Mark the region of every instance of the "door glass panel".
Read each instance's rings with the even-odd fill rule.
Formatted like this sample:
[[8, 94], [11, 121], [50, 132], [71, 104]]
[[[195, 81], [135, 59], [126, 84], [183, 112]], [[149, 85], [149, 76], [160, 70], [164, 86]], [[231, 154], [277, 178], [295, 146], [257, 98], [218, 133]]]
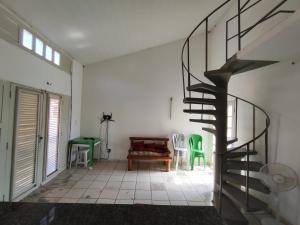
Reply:
[[59, 135], [59, 131], [60, 109], [60, 98], [56, 96], [49, 96], [48, 99], [48, 119], [47, 140], [47, 159], [46, 172], [46, 176], [48, 176], [57, 171], [58, 167], [58, 151]]
[[231, 116], [229, 117], [233, 116], [233, 106], [232, 105], [228, 105], [228, 116]]

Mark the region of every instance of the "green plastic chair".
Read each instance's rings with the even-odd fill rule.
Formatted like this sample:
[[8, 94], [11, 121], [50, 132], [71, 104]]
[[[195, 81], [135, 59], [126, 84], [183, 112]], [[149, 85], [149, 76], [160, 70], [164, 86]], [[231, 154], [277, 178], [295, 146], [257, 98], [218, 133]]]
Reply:
[[196, 134], [192, 134], [189, 139], [190, 155], [190, 160], [191, 170], [195, 169], [194, 168], [194, 162], [195, 158], [198, 158], [198, 166], [200, 166], [200, 158], [203, 158], [204, 169], [206, 165], [206, 160], [205, 153], [202, 147], [202, 138], [200, 135]]

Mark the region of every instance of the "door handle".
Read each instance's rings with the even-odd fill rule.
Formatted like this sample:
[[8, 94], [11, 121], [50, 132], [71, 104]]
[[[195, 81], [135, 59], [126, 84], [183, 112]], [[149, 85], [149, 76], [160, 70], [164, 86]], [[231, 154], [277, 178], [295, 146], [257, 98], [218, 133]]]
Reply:
[[43, 139], [43, 137], [39, 135], [38, 138], [38, 139], [40, 143]]

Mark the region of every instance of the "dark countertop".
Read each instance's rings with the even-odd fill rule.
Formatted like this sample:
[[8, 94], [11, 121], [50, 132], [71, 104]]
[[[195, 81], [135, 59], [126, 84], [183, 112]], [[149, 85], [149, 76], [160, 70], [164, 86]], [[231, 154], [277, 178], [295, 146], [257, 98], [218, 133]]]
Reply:
[[3, 225], [65, 225], [223, 225], [219, 216], [215, 208], [208, 206], [191, 207], [185, 206], [168, 206], [146, 205], [108, 205], [86, 204], [60, 204], [38, 203], [0, 203], [0, 224]]

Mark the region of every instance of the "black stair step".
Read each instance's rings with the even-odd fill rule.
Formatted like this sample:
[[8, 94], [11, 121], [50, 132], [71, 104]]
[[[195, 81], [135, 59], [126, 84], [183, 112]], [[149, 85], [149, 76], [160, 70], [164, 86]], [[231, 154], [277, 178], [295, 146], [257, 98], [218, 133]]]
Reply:
[[[229, 199], [226, 195], [222, 194], [222, 201], [221, 212], [220, 214], [223, 220], [229, 225], [247, 225], [249, 224], [247, 220], [241, 212], [239, 208]], [[215, 206], [217, 210], [219, 209], [220, 205], [219, 198], [216, 198], [215, 201]]]
[[203, 123], [208, 124], [215, 125], [217, 121], [215, 120], [201, 119], [191, 119], [188, 121], [192, 122]]
[[[238, 170], [247, 170], [247, 163], [246, 161], [232, 160], [227, 160], [225, 165], [225, 169]], [[258, 172], [263, 165], [262, 163], [258, 162], [250, 161], [249, 164], [249, 170], [252, 171]]]
[[235, 55], [230, 58], [221, 68], [221, 70], [231, 71], [233, 75], [249, 71], [266, 66], [276, 63], [278, 62], [276, 61], [271, 61], [253, 60], [245, 60], [237, 59], [236, 53]]
[[215, 94], [220, 92], [224, 92], [227, 91], [222, 88], [219, 88], [213, 85], [208, 84], [204, 83], [200, 83], [198, 84], [192, 85], [187, 87], [187, 91], [199, 92], [204, 93]]
[[222, 83], [224, 83], [225, 80], [227, 83], [230, 78], [232, 74], [230, 71], [222, 70], [210, 70], [212, 71], [208, 71], [204, 73], [205, 77], [206, 77], [215, 84], [217, 85], [221, 82]]
[[208, 110], [202, 109], [204, 110], [190, 109], [192, 110], [188, 109], [184, 109], [186, 110], [182, 110], [186, 113], [197, 114], [203, 114], [212, 115], [216, 115], [216, 110]]
[[235, 203], [239, 208], [244, 210], [247, 211], [253, 211], [251, 212], [263, 210], [269, 207], [268, 206], [265, 202], [264, 202], [256, 198], [249, 194], [249, 200], [248, 207], [247, 209], [246, 200], [246, 192], [243, 191], [227, 183], [224, 183], [222, 186], [223, 193]]
[[[246, 176], [241, 175], [228, 172], [223, 174], [223, 180], [228, 182], [242, 186], [246, 187]], [[249, 177], [249, 188], [266, 194], [270, 194], [270, 189], [258, 179], [257, 178]]]
[[186, 98], [182, 101], [186, 104], [199, 104], [210, 105], [214, 106], [216, 105], [216, 101], [215, 99], [201, 98], [188, 98], [190, 97]]
[[229, 145], [234, 143], [239, 140], [237, 139], [239, 138], [232, 138], [227, 140], [227, 145]]
[[[201, 129], [205, 131], [213, 134], [216, 135], [216, 130], [212, 128], [203, 128]], [[226, 141], [230, 144], [231, 144], [237, 141], [239, 139], [235, 138], [233, 139], [229, 139]]]
[[[241, 158], [247, 155], [247, 150], [244, 148], [242, 148], [235, 151], [231, 152], [230, 152], [226, 154], [226, 158]], [[256, 151], [250, 150], [249, 153], [249, 155], [257, 155], [257, 152]], [[229, 152], [232, 149], [228, 149]]]
[[211, 128], [203, 128], [201, 129], [207, 132], [211, 133], [215, 135], [216, 134], [216, 130]]

